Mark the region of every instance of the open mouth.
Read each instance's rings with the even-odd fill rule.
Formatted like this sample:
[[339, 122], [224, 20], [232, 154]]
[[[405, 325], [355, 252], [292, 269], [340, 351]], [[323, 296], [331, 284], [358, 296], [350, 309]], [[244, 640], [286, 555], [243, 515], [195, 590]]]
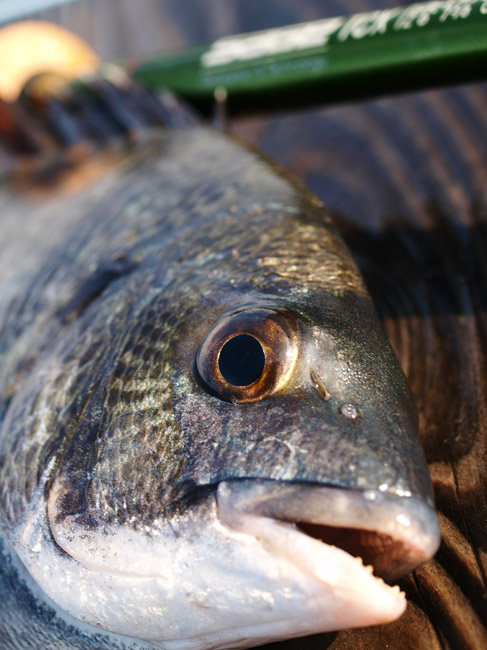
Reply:
[[303, 522], [297, 524], [297, 528], [303, 533], [328, 545], [334, 546], [343, 550], [352, 556], [361, 558], [365, 566], [371, 566], [375, 575], [388, 580], [398, 576], [391, 575], [391, 567], [402, 563], [402, 559], [408, 551], [403, 542], [388, 535], [374, 531], [342, 527], [337, 527]]
[[289, 483], [254, 479], [226, 481], [219, 485], [217, 496], [219, 510], [222, 518], [231, 528], [257, 536], [274, 551], [285, 555], [313, 579], [363, 594], [370, 599], [378, 598], [384, 619], [377, 622], [392, 620], [401, 614], [405, 606], [404, 597], [397, 586], [393, 587], [385, 583], [406, 574], [434, 555], [440, 542], [439, 528], [434, 510], [427, 504], [416, 498], [399, 496], [374, 490], [362, 491], [299, 483]]
[[[235, 479], [220, 482], [211, 495], [167, 524], [156, 522], [151, 530], [103, 522], [90, 528], [58, 508], [65, 487], [60, 483], [51, 489], [47, 505], [49, 528], [42, 563], [37, 556], [24, 560], [41, 587], [70, 614], [90, 624], [126, 636], [164, 642], [167, 647], [170, 639], [194, 639], [187, 648], [201, 648], [198, 638], [215, 639], [214, 648], [245, 646], [296, 636], [385, 623], [395, 620], [403, 613], [407, 602], [399, 587], [386, 583], [408, 572], [433, 555], [439, 543], [438, 525], [433, 508], [419, 499], [374, 491], [349, 490], [312, 484], [256, 479]], [[57, 546], [50, 544], [52, 534]]]

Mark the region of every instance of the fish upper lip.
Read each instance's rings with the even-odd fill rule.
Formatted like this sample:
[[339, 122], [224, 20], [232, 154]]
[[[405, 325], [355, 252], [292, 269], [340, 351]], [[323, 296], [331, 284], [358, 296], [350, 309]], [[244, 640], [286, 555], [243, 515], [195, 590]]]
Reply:
[[[304, 564], [302, 568], [316, 576], [316, 567], [308, 567], [307, 561], [297, 556], [288, 545], [290, 535], [307, 537], [309, 541], [330, 547], [350, 556], [355, 564], [372, 576], [372, 570], [376, 572], [375, 580], [381, 580], [377, 576], [388, 579], [395, 579], [406, 574], [434, 555], [440, 543], [439, 525], [433, 509], [422, 500], [412, 497], [401, 497], [392, 493], [384, 493], [378, 490], [355, 490], [312, 484], [256, 479], [234, 479], [220, 482], [217, 491], [217, 503], [221, 518], [231, 528], [254, 535], [273, 547], [276, 552], [290, 554], [294, 562]], [[327, 541], [326, 535], [331, 531], [341, 531], [345, 542]], [[275, 542], [278, 535], [285, 544], [282, 548]], [[360, 540], [365, 540], [365, 548], [360, 547]], [[363, 560], [374, 565], [364, 567]]]

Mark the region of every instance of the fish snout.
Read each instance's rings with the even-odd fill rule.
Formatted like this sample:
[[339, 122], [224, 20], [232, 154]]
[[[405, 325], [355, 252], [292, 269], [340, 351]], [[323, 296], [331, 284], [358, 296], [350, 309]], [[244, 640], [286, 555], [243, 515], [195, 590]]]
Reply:
[[374, 575], [387, 580], [398, 579], [434, 556], [440, 542], [440, 533], [437, 518], [433, 508], [425, 502], [415, 497], [406, 497], [377, 490], [360, 490], [313, 484], [255, 479], [222, 481], [216, 494], [221, 518], [232, 528], [260, 536], [259, 528], [265, 518], [294, 526], [296, 532], [342, 550], [354, 557], [361, 559], [365, 565], [373, 566]]

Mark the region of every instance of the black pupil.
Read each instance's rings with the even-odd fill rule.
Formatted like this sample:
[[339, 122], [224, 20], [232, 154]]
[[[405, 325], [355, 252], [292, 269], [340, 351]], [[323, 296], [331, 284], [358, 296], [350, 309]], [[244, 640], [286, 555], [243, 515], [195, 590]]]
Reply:
[[242, 334], [234, 337], [227, 341], [221, 349], [219, 357], [219, 369], [222, 376], [227, 382], [235, 386], [246, 386], [252, 383], [261, 376], [265, 363], [265, 355], [262, 347], [258, 340], [251, 336], [246, 334]]

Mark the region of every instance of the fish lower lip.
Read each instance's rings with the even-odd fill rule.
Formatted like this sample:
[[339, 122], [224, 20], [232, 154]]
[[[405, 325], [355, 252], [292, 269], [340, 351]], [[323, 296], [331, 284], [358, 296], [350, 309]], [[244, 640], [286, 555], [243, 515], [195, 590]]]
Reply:
[[[349, 554], [363, 567], [362, 561], [371, 566], [365, 567], [370, 574], [373, 570], [376, 576], [389, 580], [393, 580], [409, 572], [433, 556], [439, 546], [440, 538], [439, 526], [433, 509], [421, 500], [411, 497], [402, 497], [377, 490], [359, 491], [312, 484], [250, 479], [235, 479], [221, 482], [218, 487], [217, 500], [221, 518], [232, 528], [255, 535], [263, 540], [270, 534], [271, 538], [266, 541], [272, 544], [278, 529], [269, 530], [269, 520], [288, 528], [292, 525], [294, 536], [299, 535]], [[289, 552], [296, 557], [291, 547]]]

